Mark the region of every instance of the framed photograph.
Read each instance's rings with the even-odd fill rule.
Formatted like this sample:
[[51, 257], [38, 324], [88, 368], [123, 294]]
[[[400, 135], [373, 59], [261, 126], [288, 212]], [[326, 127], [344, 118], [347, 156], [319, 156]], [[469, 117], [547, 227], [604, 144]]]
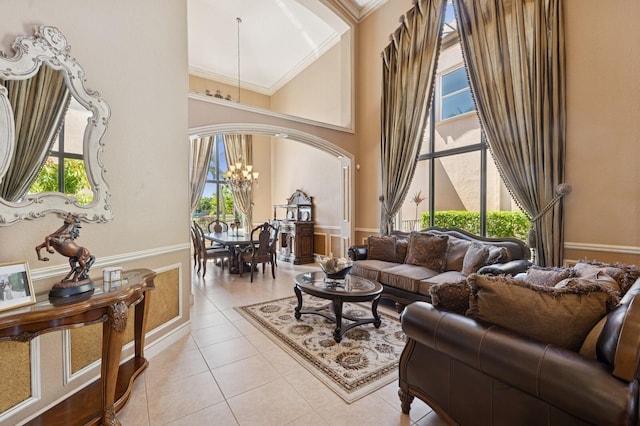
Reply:
[[36, 300], [27, 262], [17, 262], [13, 263], [8, 263], [0, 264], [0, 311], [3, 311], [35, 303]]

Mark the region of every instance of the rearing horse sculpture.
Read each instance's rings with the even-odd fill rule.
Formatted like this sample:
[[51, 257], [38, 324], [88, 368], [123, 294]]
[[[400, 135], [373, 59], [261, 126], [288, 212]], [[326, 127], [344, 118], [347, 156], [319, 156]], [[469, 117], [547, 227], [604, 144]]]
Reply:
[[71, 270], [62, 280], [62, 282], [71, 282], [75, 283], [89, 279], [88, 273], [96, 258], [85, 248], [76, 244], [74, 240], [79, 236], [80, 221], [74, 216], [69, 213], [64, 220], [64, 225], [50, 235], [46, 236], [43, 243], [35, 247], [39, 261], [48, 261], [49, 257], [42, 257], [40, 252], [44, 247], [48, 253], [52, 253], [57, 252], [62, 255], [68, 257]]

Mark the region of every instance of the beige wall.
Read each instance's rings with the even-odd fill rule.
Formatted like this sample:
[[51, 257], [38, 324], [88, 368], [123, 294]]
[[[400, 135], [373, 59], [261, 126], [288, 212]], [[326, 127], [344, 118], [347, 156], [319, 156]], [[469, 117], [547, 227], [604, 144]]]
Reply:
[[272, 110], [321, 122], [342, 126], [350, 126], [350, 121], [343, 122], [344, 113], [342, 103], [342, 97], [351, 95], [348, 87], [343, 88], [342, 76], [341, 71], [343, 66], [348, 66], [342, 62], [342, 44], [336, 44], [307, 68], [270, 97]]
[[[638, 45], [640, 30], [637, 23], [640, 18], [640, 1], [624, 0], [608, 3], [606, 8], [596, 0], [583, 1], [571, 0], [566, 2], [565, 13], [566, 23], [567, 92], [567, 182], [573, 186], [573, 191], [566, 199], [566, 242], [633, 247], [630, 259], [639, 264], [640, 238], [640, 176], [637, 164], [640, 153], [640, 49]], [[566, 254], [568, 259], [601, 257], [599, 252], [570, 249]]]
[[[565, 204], [565, 238], [567, 245], [565, 257], [569, 259], [586, 258], [640, 263], [640, 187], [639, 170], [636, 165], [640, 152], [640, 80], [640, 52], [636, 41], [640, 39], [640, 29], [636, 24], [640, 16], [640, 3], [634, 0], [621, 0], [602, 6], [602, 2], [595, 0], [566, 0], [564, 4], [567, 69], [567, 146], [566, 181], [574, 187]], [[380, 53], [388, 41], [388, 36], [398, 25], [397, 18], [413, 5], [409, 0], [390, 0], [359, 25], [357, 89], [357, 161], [362, 165], [356, 180], [356, 213], [357, 239], [378, 228], [379, 216], [379, 111], [381, 68]]]
[[[186, 4], [176, 1], [159, 4], [152, 0], [97, 2], [82, 2], [75, 0], [3, 0], [0, 21], [2, 50], [13, 56], [6, 46], [18, 35], [32, 35], [34, 24], [54, 25], [62, 31], [71, 47], [71, 54], [86, 71], [86, 87], [99, 91], [111, 108], [111, 118], [103, 141], [105, 148], [103, 157], [110, 189], [114, 220], [106, 224], [83, 224], [78, 242], [89, 249], [97, 258], [91, 277], [99, 276], [106, 260], [128, 268], [141, 267], [160, 269], [176, 266], [181, 270], [182, 310], [186, 316], [147, 340], [151, 345], [188, 321], [190, 265], [188, 182], [187, 103], [187, 47]], [[67, 258], [54, 253], [49, 263], [37, 262], [34, 247], [63, 223], [60, 218], [50, 215], [45, 218], [0, 228], [0, 262], [27, 260], [34, 276], [36, 292], [47, 292], [53, 282], [59, 281], [68, 269]], [[14, 424], [95, 376], [98, 369], [64, 387], [62, 381], [62, 352], [60, 333], [54, 332], [40, 337], [40, 369], [36, 372], [42, 375], [42, 400], [22, 410], [6, 420], [7, 424]]]

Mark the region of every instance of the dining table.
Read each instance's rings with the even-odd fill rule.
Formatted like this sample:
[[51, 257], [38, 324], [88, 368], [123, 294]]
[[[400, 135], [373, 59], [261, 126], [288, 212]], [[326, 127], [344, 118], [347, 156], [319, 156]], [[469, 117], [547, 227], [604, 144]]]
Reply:
[[[251, 244], [251, 234], [240, 231], [237, 233], [233, 231], [216, 233], [204, 233], [203, 235], [205, 239], [221, 244], [228, 248], [231, 253], [229, 268], [230, 273], [236, 274], [240, 274], [240, 263], [238, 253], [245, 247]], [[243, 272], [251, 272], [250, 265], [242, 261]]]

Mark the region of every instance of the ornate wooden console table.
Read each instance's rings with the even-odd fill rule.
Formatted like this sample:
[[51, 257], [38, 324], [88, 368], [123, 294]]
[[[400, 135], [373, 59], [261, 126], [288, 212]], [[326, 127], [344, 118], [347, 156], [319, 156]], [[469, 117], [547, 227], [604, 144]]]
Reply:
[[[104, 287], [102, 280], [94, 280], [95, 289], [93, 293], [79, 296], [65, 304], [51, 303], [46, 294], [39, 296], [35, 305], [0, 313], [0, 340], [27, 341], [43, 333], [96, 323], [103, 322], [101, 377], [92, 383], [29, 422], [28, 425], [120, 425], [115, 413], [122, 408], [129, 398], [134, 381], [148, 365], [148, 361], [144, 358], [144, 334], [146, 318], [149, 307], [149, 290], [154, 288], [155, 272], [145, 269], [138, 269], [124, 272], [120, 286]], [[135, 305], [134, 331], [135, 353], [132, 359], [120, 365], [124, 334], [128, 318], [128, 307]]]

